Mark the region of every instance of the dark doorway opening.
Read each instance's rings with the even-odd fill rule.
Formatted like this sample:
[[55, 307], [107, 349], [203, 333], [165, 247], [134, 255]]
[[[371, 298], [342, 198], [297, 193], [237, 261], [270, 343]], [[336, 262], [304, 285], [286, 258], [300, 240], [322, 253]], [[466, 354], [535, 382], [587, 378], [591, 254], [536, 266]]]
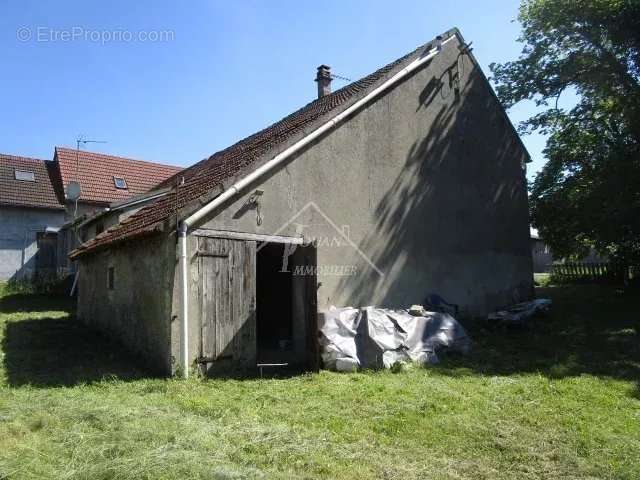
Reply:
[[290, 248], [289, 244], [272, 243], [263, 244], [257, 253], [256, 276], [256, 312], [257, 356], [258, 363], [289, 363], [293, 361], [293, 329], [293, 289], [292, 274], [288, 264]]

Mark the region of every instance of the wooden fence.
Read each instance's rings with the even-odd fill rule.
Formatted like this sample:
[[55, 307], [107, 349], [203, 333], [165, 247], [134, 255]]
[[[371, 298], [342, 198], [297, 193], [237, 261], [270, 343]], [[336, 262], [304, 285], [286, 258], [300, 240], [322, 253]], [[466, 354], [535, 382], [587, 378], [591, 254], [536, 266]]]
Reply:
[[624, 269], [614, 266], [609, 263], [594, 263], [568, 262], [566, 263], [555, 263], [551, 265], [551, 278], [557, 282], [576, 282], [613, 283], [622, 282], [624, 277]]
[[624, 277], [623, 268], [613, 266], [609, 263], [594, 263], [568, 262], [562, 263], [552, 264], [550, 268], [551, 279], [557, 282], [593, 282], [597, 283], [618, 282], [622, 282]]

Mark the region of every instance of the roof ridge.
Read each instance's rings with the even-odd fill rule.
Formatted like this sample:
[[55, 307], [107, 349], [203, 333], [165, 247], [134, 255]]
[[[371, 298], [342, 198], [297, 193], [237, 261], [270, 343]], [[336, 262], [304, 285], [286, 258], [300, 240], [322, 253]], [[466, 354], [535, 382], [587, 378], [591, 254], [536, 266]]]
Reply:
[[33, 157], [27, 157], [19, 155], [0, 153], [0, 157], [23, 160], [27, 161], [40, 162], [49, 162], [52, 160], [41, 159]]
[[142, 160], [129, 157], [125, 157], [117, 155], [103, 153], [86, 150], [80, 150], [69, 147], [61, 146], [55, 146], [54, 151], [62, 150], [73, 153], [96, 155], [115, 159], [124, 160], [128, 162], [142, 163], [146, 164], [179, 170], [183, 170], [185, 168], [179, 166], [147, 160]]
[[[369, 81], [383, 70], [389, 69], [414, 55], [419, 51], [424, 49], [433, 43], [434, 39], [419, 46], [410, 52], [364, 76], [322, 97], [314, 99], [310, 101], [301, 107], [276, 121], [222, 149], [186, 168], [158, 184], [158, 187], [170, 186], [178, 176], [186, 177], [194, 168], [207, 162], [213, 161], [236, 148], [242, 148], [242, 144], [249, 143], [271, 129], [288, 121], [323, 103], [330, 103], [353, 88], [365, 89], [369, 86], [360, 87], [361, 83]], [[253, 145], [248, 146], [247, 151], [252, 151], [259, 147], [261, 144], [270, 141], [266, 138]], [[453, 34], [454, 29], [444, 32], [443, 36], [449, 34]], [[334, 109], [329, 108], [324, 114]]]
[[[182, 170], [182, 167], [162, 164], [101, 153], [56, 146], [54, 158], [59, 168], [61, 183], [65, 185], [74, 180], [82, 183], [82, 190], [81, 201], [104, 203], [108, 204], [146, 193], [150, 190], [157, 189], [158, 183]], [[115, 183], [115, 178], [125, 178], [125, 188], [119, 188]]]

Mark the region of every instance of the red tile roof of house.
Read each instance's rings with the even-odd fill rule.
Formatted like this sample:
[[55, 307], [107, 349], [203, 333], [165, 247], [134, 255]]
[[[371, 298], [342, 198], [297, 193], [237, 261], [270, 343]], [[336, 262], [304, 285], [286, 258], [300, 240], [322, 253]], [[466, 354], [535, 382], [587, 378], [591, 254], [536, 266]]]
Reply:
[[[10, 155], [0, 154], [0, 205], [21, 206], [52, 209], [64, 209], [54, 187], [54, 162], [31, 158]], [[34, 181], [16, 179], [16, 170], [22, 172], [32, 172]]]
[[[182, 170], [180, 167], [172, 166], [97, 153], [56, 146], [54, 160], [58, 162], [62, 186], [66, 186], [71, 180], [80, 182], [82, 193], [79, 201], [102, 203], [109, 203], [125, 199], [146, 192], [171, 176]], [[113, 177], [125, 178], [127, 189], [116, 188]]]
[[[155, 233], [161, 230], [165, 220], [175, 217], [177, 211], [203, 196], [226, 180], [250, 169], [253, 163], [267, 153], [290, 141], [306, 135], [310, 127], [327, 117], [337, 114], [381, 84], [420, 54], [433, 48], [435, 39], [369, 75], [319, 99], [313, 101], [285, 118], [188, 168], [158, 186], [165, 187], [175, 185], [178, 178], [183, 177], [185, 181], [178, 189], [177, 194], [173, 192], [142, 208], [136, 213], [87, 242], [71, 253], [71, 258], [76, 258], [87, 253], [104, 248], [112, 244]], [[444, 39], [459, 33], [457, 29], [453, 29], [440, 36]]]

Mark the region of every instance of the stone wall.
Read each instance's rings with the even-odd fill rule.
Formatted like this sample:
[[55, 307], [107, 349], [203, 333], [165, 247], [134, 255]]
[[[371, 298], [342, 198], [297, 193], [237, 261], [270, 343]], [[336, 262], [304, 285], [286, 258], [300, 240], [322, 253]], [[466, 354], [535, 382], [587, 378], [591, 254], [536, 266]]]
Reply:
[[[162, 235], [114, 248], [89, 256], [80, 258], [78, 288], [78, 317], [83, 323], [115, 336], [131, 351], [139, 356], [143, 362], [154, 371], [161, 374], [170, 374], [172, 367], [171, 342], [171, 301], [173, 289], [173, 275], [175, 267], [175, 242]], [[113, 268], [113, 286], [109, 286], [109, 268]]]

